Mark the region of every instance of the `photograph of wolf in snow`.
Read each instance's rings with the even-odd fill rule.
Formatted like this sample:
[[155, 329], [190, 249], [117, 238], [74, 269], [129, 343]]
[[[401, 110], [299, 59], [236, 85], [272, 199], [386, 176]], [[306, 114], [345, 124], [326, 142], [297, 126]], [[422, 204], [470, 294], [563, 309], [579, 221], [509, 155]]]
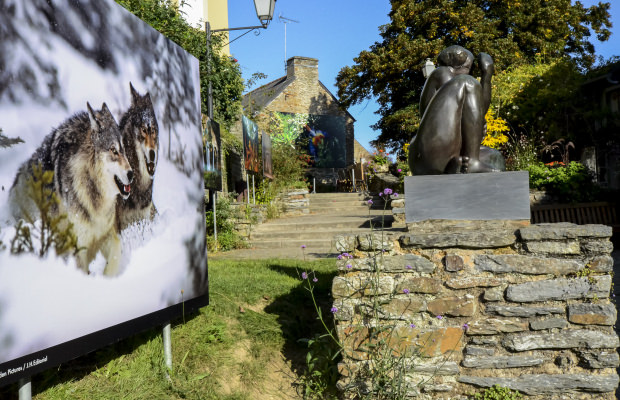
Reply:
[[12, 374], [0, 374], [0, 386], [27, 377], [208, 304], [208, 288], [199, 63], [197, 59], [112, 0], [0, 0], [0, 128], [6, 137], [18, 139], [9, 147], [0, 148], [0, 371], [16, 371], [30, 360], [45, 359], [43, 363]]
[[153, 181], [157, 164], [159, 144], [159, 131], [157, 121], [149, 93], [142, 96], [138, 94], [130, 82], [131, 104], [129, 109], [123, 116], [120, 122], [120, 127], [122, 134], [122, 140], [129, 162], [134, 173], [134, 178], [131, 195], [127, 197], [123, 196], [117, 199], [117, 211], [116, 216], [119, 231], [125, 229], [133, 223], [145, 220], [153, 220], [158, 211], [152, 201]]
[[14, 183], [10, 190], [10, 206], [13, 216], [17, 220], [24, 219], [29, 222], [33, 222], [40, 211], [29, 190], [28, 179], [33, 179], [33, 168], [39, 164], [44, 171], [53, 171], [52, 193], [61, 201], [50, 210], [53, 214], [67, 214], [66, 223], [71, 223], [78, 240], [77, 265], [87, 273], [90, 263], [100, 250], [106, 261], [104, 275], [117, 275], [121, 254], [121, 247], [118, 229], [115, 222], [117, 197], [127, 199], [130, 195], [134, 174], [126, 157], [119, 126], [104, 102], [101, 109], [95, 112], [87, 102], [88, 111], [76, 114], [68, 119], [46, 136], [42, 144], [28, 160], [18, 170]]

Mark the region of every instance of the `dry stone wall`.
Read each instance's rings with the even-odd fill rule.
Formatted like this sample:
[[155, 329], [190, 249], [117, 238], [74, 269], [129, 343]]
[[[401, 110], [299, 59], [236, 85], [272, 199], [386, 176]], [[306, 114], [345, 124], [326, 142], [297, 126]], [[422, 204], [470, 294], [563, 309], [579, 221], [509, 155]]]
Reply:
[[601, 225], [545, 224], [529, 226], [528, 221], [424, 221], [398, 237], [377, 232], [373, 235], [342, 235], [336, 238], [337, 249], [347, 254], [338, 263], [339, 275], [334, 279], [332, 290], [339, 338], [344, 344], [344, 358], [339, 367], [341, 373], [340, 388], [348, 393], [374, 390], [373, 369], [386, 363], [377, 363], [377, 356], [392, 358], [392, 366], [400, 366], [393, 376], [393, 383], [406, 386], [405, 397], [424, 399], [467, 399], [467, 395], [496, 384], [520, 391], [529, 399], [559, 400], [616, 399], [619, 336], [615, 333], [616, 307], [610, 297], [613, 265], [610, 227]]

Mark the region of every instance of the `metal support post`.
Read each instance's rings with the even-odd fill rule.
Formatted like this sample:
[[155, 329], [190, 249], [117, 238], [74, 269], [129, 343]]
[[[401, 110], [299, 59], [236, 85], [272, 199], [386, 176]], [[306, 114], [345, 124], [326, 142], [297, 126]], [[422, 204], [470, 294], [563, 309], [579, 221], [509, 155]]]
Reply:
[[18, 384], [19, 388], [18, 395], [19, 400], [30, 400], [32, 399], [31, 378], [29, 377], [27, 378], [20, 379]]
[[316, 179], [317, 178], [313, 177], [313, 193], [316, 194]]
[[352, 169], [352, 179], [353, 191], [356, 192], [357, 192], [356, 185], [355, 173], [355, 169]]
[[217, 191], [213, 189], [213, 197], [212, 195], [213, 201], [213, 214], [214, 234], [214, 240], [217, 246], [217, 216], [216, 210], [217, 210], [216, 206], [217, 200]]
[[247, 204], [250, 204], [250, 191], [249, 180], [249, 176], [247, 174], [247, 170], [246, 172], [246, 180], [247, 200]]
[[164, 357], [167, 370], [167, 378], [170, 379], [169, 374], [172, 370], [172, 357], [171, 334], [171, 324], [167, 323], [165, 326], [164, 324], [163, 333]]
[[255, 188], [255, 178], [253, 174], [252, 176], [252, 188], [253, 204], [256, 205], [256, 198], [255, 193], [256, 195]]

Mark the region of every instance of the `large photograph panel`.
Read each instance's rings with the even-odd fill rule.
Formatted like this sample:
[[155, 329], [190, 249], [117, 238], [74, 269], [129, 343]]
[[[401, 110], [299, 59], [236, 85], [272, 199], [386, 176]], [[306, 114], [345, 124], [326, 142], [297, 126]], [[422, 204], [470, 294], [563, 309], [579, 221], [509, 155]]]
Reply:
[[203, 164], [198, 60], [111, 0], [0, 0], [0, 128], [6, 137], [24, 140], [0, 151], [0, 346], [0, 386], [79, 355], [74, 352], [76, 341], [86, 341], [77, 347], [88, 351], [176, 314], [182, 304], [198, 306], [206, 303], [208, 289], [205, 238]]
[[244, 163], [245, 169], [256, 173], [259, 172], [260, 163], [259, 158], [259, 151], [258, 128], [257, 124], [245, 116], [242, 116], [244, 151]]
[[313, 166], [319, 168], [346, 168], [346, 129], [345, 118], [340, 116], [326, 115], [310, 115], [308, 123], [304, 128], [308, 141], [308, 152], [314, 164]]

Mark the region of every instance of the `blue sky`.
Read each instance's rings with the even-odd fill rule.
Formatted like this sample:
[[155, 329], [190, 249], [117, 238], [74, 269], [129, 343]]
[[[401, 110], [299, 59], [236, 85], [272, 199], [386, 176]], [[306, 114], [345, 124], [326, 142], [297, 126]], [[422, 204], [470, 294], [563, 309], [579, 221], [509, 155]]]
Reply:
[[[260, 85], [285, 75], [285, 24], [286, 26], [286, 57], [299, 56], [317, 58], [319, 62], [319, 79], [336, 96], [335, 78], [342, 67], [353, 64], [353, 58], [379, 40], [379, 26], [389, 22], [388, 13], [390, 9], [390, 1], [383, 0], [278, 0], [275, 9], [274, 19], [266, 30], [260, 30], [260, 35], [248, 34], [230, 44], [231, 54], [238, 60], [242, 68], [243, 78], [248, 79], [253, 73], [261, 72], [267, 75], [267, 79], [259, 81]], [[378, 117], [375, 113], [379, 106], [373, 99], [352, 107], [348, 110], [356, 120], [355, 127], [355, 136], [362, 145], [371, 150], [369, 142], [377, 137], [378, 132], [369, 127], [378, 121]], [[236, 27], [258, 25], [252, 0], [229, 0], [229, 27]], [[612, 4], [611, 11], [613, 25], [611, 38], [605, 43], [595, 44], [597, 53], [606, 57], [620, 54], [620, 0], [608, 0]], [[585, 6], [598, 3], [599, 0], [581, 0]], [[278, 18], [280, 16], [298, 21], [286, 24]], [[240, 35], [242, 32], [231, 32], [231, 40]]]

